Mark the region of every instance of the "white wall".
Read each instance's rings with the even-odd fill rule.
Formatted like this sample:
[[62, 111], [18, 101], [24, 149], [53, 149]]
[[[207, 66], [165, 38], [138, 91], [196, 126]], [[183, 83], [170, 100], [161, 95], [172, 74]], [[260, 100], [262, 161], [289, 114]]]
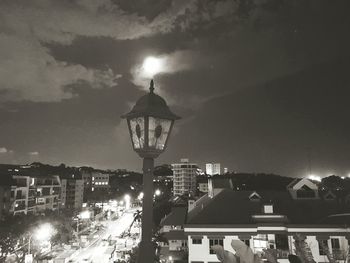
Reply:
[[[192, 239], [190, 235], [188, 238], [189, 262], [194, 261], [203, 261], [204, 263], [211, 262], [219, 262], [215, 254], [213, 255], [209, 254], [209, 240], [207, 236], [203, 236], [202, 244], [192, 244]], [[315, 236], [308, 236], [306, 241], [310, 247], [311, 251], [316, 262], [328, 262], [327, 256], [319, 255], [319, 251], [318, 242]], [[224, 243], [224, 249], [229, 251], [235, 253], [234, 249], [231, 246], [231, 241], [234, 239], [239, 239], [238, 236], [225, 236], [223, 241]], [[348, 249], [348, 242], [346, 238], [341, 236], [332, 236], [329, 238], [339, 238], [340, 242], [340, 249], [347, 251]], [[289, 242], [290, 252], [295, 253], [294, 239], [290, 235], [288, 238]], [[279, 263], [287, 263], [290, 262], [286, 259], [278, 259]], [[331, 239], [328, 239], [328, 246], [331, 251]], [[273, 235], [268, 235], [268, 240], [274, 240]], [[254, 245], [251, 237], [250, 242], [251, 247]], [[341, 260], [337, 262], [342, 262]]]

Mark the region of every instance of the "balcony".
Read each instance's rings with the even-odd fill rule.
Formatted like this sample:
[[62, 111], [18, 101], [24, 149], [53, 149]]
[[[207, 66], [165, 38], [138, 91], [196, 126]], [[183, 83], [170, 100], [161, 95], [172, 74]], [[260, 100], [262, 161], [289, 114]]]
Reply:
[[21, 194], [17, 194], [16, 196], [16, 200], [26, 199], [26, 195]]
[[277, 249], [277, 258], [280, 259], [288, 259], [288, 255], [290, 254], [289, 250], [285, 250]]
[[332, 255], [335, 260], [346, 260], [347, 255], [347, 251], [346, 251], [339, 249], [332, 249]]
[[25, 207], [25, 203], [16, 203], [14, 209], [15, 211], [24, 210], [25, 210], [26, 206]]

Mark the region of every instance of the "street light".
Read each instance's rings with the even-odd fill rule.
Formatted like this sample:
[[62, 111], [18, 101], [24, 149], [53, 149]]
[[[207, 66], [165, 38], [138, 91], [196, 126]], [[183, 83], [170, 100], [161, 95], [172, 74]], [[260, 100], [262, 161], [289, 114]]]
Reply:
[[130, 209], [130, 199], [131, 199], [130, 195], [126, 194], [124, 197], [125, 203], [125, 208], [126, 210]]
[[38, 228], [37, 228], [33, 234], [29, 236], [28, 247], [28, 254], [30, 254], [31, 250], [31, 242], [33, 238], [40, 242], [49, 241], [55, 232], [55, 230], [51, 224], [49, 223], [44, 223]]
[[142, 200], [144, 195], [143, 192], [139, 192], [141, 193], [138, 195], [138, 200], [141, 201]]
[[165, 150], [174, 121], [180, 118], [170, 111], [165, 100], [154, 93], [154, 83], [151, 79], [150, 86], [150, 92], [139, 99], [133, 108], [130, 112], [121, 117], [126, 118], [131, 138], [133, 148], [143, 160], [143, 192], [144, 194], [142, 208], [142, 235], [138, 257], [138, 262], [154, 262], [154, 248], [152, 242], [153, 210], [153, 181], [154, 159], [157, 157]]

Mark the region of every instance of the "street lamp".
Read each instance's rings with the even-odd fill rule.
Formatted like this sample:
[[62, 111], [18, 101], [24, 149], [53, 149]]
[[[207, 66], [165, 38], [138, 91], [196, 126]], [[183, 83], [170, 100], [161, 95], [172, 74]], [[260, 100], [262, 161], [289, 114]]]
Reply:
[[144, 194], [142, 208], [142, 235], [138, 257], [138, 261], [154, 263], [154, 248], [152, 242], [153, 210], [153, 181], [154, 159], [160, 155], [166, 148], [169, 136], [175, 120], [180, 118], [170, 111], [165, 100], [154, 93], [154, 83], [151, 79], [150, 86], [150, 92], [139, 99], [133, 108], [130, 112], [121, 117], [126, 118], [131, 138], [132, 144], [134, 149], [143, 160], [143, 192]]
[[31, 252], [31, 243], [33, 238], [34, 238], [38, 241], [42, 242], [50, 240], [54, 233], [55, 233], [55, 229], [53, 227], [50, 223], [45, 223], [38, 227], [33, 234], [29, 236], [28, 245], [28, 254], [32, 253]]
[[130, 199], [131, 199], [130, 195], [126, 194], [124, 197], [125, 203], [125, 209], [128, 210], [130, 209]]

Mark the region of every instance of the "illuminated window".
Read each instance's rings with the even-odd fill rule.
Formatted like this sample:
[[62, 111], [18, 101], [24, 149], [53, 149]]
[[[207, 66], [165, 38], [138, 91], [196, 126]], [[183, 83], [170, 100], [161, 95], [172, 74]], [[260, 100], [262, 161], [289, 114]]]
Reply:
[[256, 237], [254, 237], [253, 242], [253, 244], [255, 252], [263, 252], [263, 248], [264, 249], [268, 248], [268, 242], [267, 235], [261, 234]]
[[264, 213], [267, 214], [272, 214], [273, 212], [273, 205], [269, 204], [270, 205], [264, 205]]

